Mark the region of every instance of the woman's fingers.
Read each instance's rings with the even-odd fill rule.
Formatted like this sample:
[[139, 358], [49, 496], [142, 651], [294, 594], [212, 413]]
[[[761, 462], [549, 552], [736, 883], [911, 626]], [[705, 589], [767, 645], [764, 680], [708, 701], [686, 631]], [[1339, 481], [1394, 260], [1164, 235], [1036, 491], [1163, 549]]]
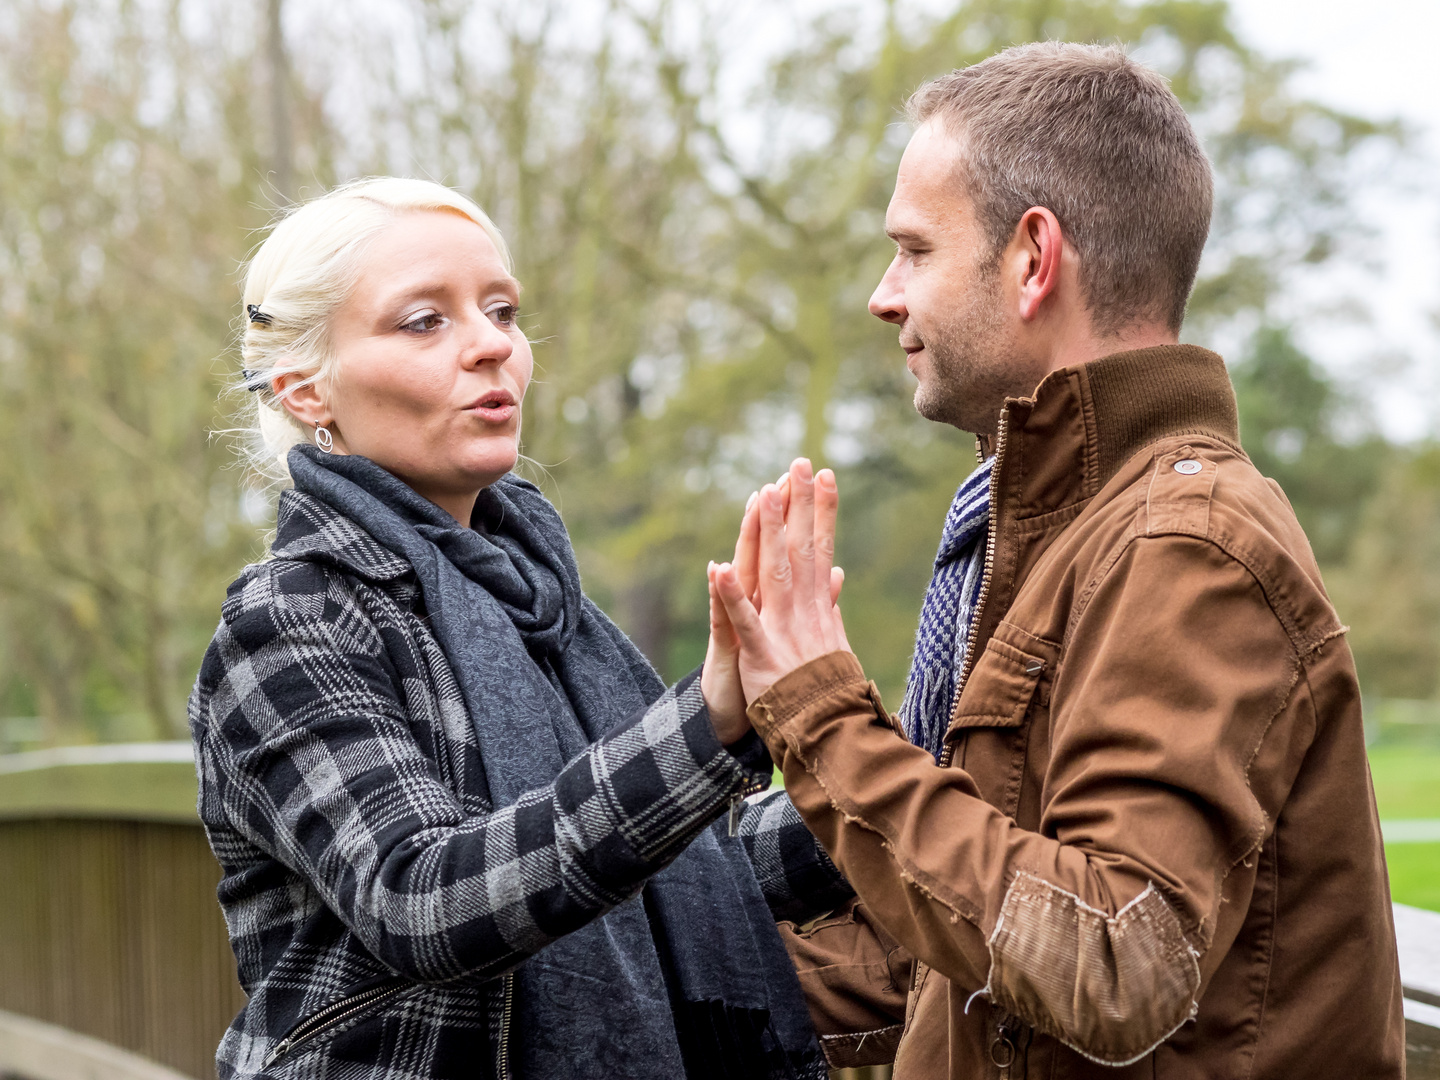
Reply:
[[736, 569], [743, 589], [752, 602], [758, 604], [757, 580], [759, 559], [758, 549], [760, 530], [758, 504], [759, 492], [753, 493], [747, 503], [736, 545], [733, 563]]
[[719, 596], [717, 585], [718, 564], [711, 561], [707, 567], [707, 580], [709, 599], [710, 630], [713, 644], [729, 653], [738, 649], [738, 642], [728, 612]]
[[840, 594], [843, 587], [844, 579], [844, 572], [842, 567], [832, 567], [830, 571], [829, 586], [830, 601], [833, 606], [838, 604]]

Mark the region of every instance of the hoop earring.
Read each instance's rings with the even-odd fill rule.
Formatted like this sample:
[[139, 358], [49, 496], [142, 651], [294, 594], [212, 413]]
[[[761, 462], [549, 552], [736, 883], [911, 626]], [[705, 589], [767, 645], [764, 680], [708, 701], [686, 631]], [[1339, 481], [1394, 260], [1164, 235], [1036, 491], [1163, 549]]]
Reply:
[[333, 437], [326, 426], [317, 426], [315, 433], [315, 442], [319, 449], [324, 453], [329, 454], [333, 452]]

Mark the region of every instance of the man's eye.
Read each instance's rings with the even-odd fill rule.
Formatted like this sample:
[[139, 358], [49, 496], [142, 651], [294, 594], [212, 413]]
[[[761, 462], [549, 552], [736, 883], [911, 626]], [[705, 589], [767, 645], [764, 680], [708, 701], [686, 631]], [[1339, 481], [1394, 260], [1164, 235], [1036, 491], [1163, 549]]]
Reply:
[[399, 329], [414, 333], [424, 333], [437, 328], [440, 324], [442, 317], [437, 313], [432, 312], [421, 315], [402, 325]]
[[487, 310], [487, 314], [501, 327], [509, 328], [514, 326], [518, 314], [515, 305], [507, 303], [493, 306]]

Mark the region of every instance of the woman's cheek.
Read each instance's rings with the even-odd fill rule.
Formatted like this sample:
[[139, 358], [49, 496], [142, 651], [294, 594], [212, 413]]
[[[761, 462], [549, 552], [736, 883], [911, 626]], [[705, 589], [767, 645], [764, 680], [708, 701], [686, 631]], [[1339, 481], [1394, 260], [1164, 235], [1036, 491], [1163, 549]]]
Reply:
[[533, 374], [533, 356], [528, 339], [521, 337], [515, 348], [515, 359], [519, 361], [516, 366], [516, 378], [518, 385], [518, 392], [522, 402]]

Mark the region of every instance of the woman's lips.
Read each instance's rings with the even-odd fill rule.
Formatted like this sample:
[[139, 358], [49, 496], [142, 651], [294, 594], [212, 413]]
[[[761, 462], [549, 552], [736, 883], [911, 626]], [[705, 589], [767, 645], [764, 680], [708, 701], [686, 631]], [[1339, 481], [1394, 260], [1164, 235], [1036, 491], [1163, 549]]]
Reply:
[[517, 405], [496, 403], [494, 404], [473, 406], [468, 410], [471, 414], [488, 423], [501, 424], [506, 423], [514, 417], [517, 411]]
[[518, 406], [513, 395], [504, 389], [495, 389], [484, 394], [469, 406], [467, 410], [487, 423], [502, 424], [508, 422], [516, 414]]

